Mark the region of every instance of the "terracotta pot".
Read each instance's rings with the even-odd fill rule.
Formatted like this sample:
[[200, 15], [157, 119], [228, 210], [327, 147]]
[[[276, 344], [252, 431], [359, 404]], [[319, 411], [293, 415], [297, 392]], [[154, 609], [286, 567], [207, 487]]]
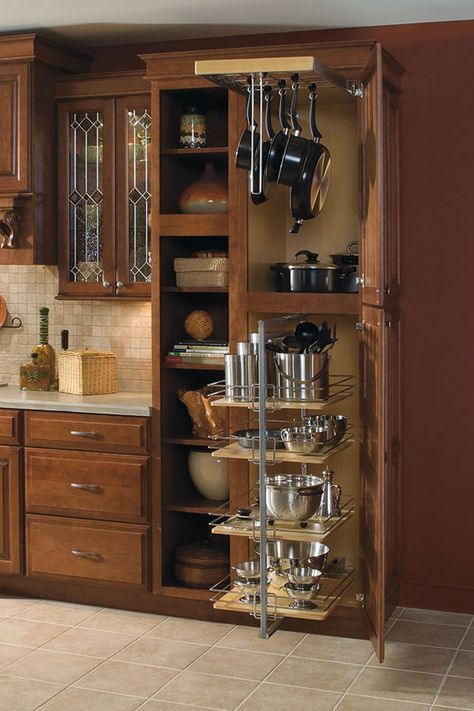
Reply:
[[227, 460], [214, 458], [209, 452], [196, 450], [189, 453], [188, 458], [188, 464], [190, 476], [193, 483], [198, 492], [205, 498], [214, 501], [222, 501], [227, 499], [229, 494], [228, 465]]
[[226, 213], [228, 210], [228, 192], [227, 185], [217, 176], [213, 163], [207, 163], [202, 176], [185, 190], [180, 197], [179, 202], [179, 209], [184, 213]]

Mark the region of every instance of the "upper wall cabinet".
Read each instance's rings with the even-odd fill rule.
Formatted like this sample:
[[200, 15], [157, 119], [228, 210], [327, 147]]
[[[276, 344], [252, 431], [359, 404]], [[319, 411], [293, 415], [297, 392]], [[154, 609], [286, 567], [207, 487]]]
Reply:
[[151, 271], [150, 189], [151, 115], [149, 94], [143, 90], [149, 89], [139, 74], [132, 73], [121, 76], [103, 75], [92, 79], [87, 76], [59, 82], [56, 90], [61, 97], [58, 101], [58, 231], [59, 295], [69, 298], [148, 297], [150, 293]]
[[85, 56], [33, 35], [12, 35], [0, 37], [0, 264], [50, 264], [56, 262], [55, 185], [56, 187], [54, 89], [56, 78], [67, 73], [84, 71], [89, 59]]

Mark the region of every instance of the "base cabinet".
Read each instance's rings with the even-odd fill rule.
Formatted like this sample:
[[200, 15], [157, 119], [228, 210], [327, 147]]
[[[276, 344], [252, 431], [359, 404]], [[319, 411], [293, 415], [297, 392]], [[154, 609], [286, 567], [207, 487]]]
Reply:
[[21, 569], [20, 556], [21, 535], [20, 516], [20, 483], [19, 479], [20, 469], [20, 450], [16, 447], [0, 446], [0, 574], [6, 573], [11, 574], [20, 573]]

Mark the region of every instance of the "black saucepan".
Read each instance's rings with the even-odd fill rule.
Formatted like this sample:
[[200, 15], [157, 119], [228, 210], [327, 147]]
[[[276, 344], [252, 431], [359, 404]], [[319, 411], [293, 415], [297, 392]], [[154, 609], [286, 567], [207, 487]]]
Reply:
[[287, 89], [286, 88], [286, 80], [282, 79], [278, 81], [279, 93], [279, 114], [280, 130], [275, 133], [270, 145], [266, 168], [267, 176], [269, 182], [276, 182], [278, 177], [284, 152], [288, 141], [290, 126], [286, 117], [286, 109], [285, 105]]
[[260, 135], [257, 131], [257, 127], [255, 122], [252, 123], [251, 108], [252, 110], [252, 94], [250, 86], [248, 88], [248, 95], [246, 108], [247, 122], [248, 126], [242, 135], [236, 153], [236, 167], [250, 170], [252, 157], [252, 132], [254, 135], [254, 150], [257, 154], [260, 139]]
[[300, 177], [303, 167], [308, 147], [308, 140], [300, 136], [301, 128], [297, 116], [297, 105], [299, 85], [299, 75], [293, 73], [292, 78], [293, 83], [292, 88], [293, 92], [290, 110], [291, 125], [294, 132], [288, 139], [282, 159], [278, 178], [278, 182], [292, 187], [297, 182]]
[[262, 181], [261, 190], [259, 190], [260, 170], [260, 150], [257, 150], [255, 155], [253, 175], [253, 182], [254, 190], [259, 192], [251, 193], [252, 202], [256, 205], [262, 204], [270, 198], [275, 184], [269, 181], [267, 173], [267, 167], [269, 154], [272, 142], [275, 135], [272, 125], [271, 117], [272, 89], [271, 85], [267, 85], [264, 90], [265, 92], [265, 125], [267, 136], [267, 140], [262, 143], [262, 167], [261, 171]]
[[309, 142], [308, 148], [304, 165], [300, 178], [292, 188], [290, 201], [292, 214], [295, 221], [289, 233], [297, 233], [303, 221], [316, 217], [322, 209], [328, 193], [330, 179], [331, 159], [329, 151], [320, 141], [322, 135], [318, 130], [316, 124], [316, 112], [317, 90], [316, 84], [310, 84], [310, 108], [309, 115], [311, 132], [313, 140]]

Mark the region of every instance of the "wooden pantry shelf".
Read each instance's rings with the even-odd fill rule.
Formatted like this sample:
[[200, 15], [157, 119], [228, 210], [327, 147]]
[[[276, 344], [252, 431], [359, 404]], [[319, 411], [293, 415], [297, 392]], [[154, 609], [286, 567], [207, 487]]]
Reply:
[[225, 367], [223, 363], [214, 364], [200, 363], [168, 363], [163, 363], [163, 367], [167, 369], [188, 370], [198, 370], [223, 371]]
[[[277, 463], [281, 462], [313, 464], [322, 464], [354, 443], [354, 438], [348, 438], [328, 450], [315, 454], [305, 455], [292, 453], [286, 450], [267, 451], [266, 456], [267, 462]], [[241, 447], [237, 441], [227, 446], [213, 451], [212, 457], [244, 460], [251, 461], [258, 458], [258, 447], [254, 451], [250, 448]]]
[[228, 287], [184, 287], [170, 286], [168, 287], [162, 287], [162, 292], [173, 293], [228, 293]]
[[228, 147], [224, 146], [217, 147], [209, 146], [204, 148], [165, 148], [160, 151], [162, 155], [191, 156], [203, 155], [207, 156], [218, 155], [228, 155]]
[[206, 499], [196, 494], [195, 496], [190, 495], [183, 497], [177, 501], [173, 501], [167, 505], [167, 510], [170, 511], [208, 515], [217, 508], [221, 511], [223, 515], [229, 511], [228, 507], [224, 507], [225, 501], [215, 501]]
[[229, 226], [229, 217], [227, 213], [220, 213], [216, 214], [160, 214], [159, 219], [160, 236], [224, 236], [228, 234]]
[[208, 447], [215, 448], [220, 446], [224, 446], [225, 442], [221, 441], [203, 438], [197, 438], [189, 436], [190, 437], [165, 437], [164, 442], [168, 444], [173, 444], [189, 446]]
[[360, 297], [358, 293], [291, 293], [269, 292], [247, 292], [247, 310], [251, 312], [283, 314], [302, 313], [327, 314], [359, 314], [360, 308]]

